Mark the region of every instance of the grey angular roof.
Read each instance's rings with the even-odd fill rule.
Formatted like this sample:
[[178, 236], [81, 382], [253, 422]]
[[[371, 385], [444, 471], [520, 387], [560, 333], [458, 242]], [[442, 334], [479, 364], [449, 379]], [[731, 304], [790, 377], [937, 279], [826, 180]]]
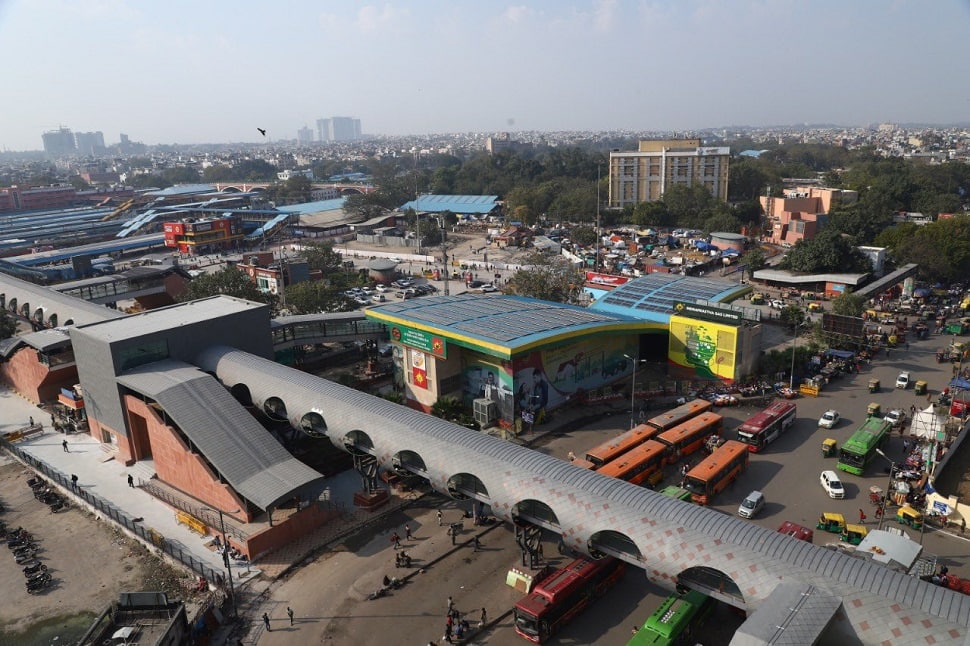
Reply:
[[731, 641], [731, 646], [750, 646], [779, 645], [803, 646], [817, 643], [826, 627], [832, 620], [842, 603], [841, 599], [824, 593], [811, 585], [792, 583], [780, 583], [762, 605], [739, 627]]
[[139, 367], [118, 377], [119, 383], [158, 402], [201, 453], [238, 493], [264, 510], [296, 495], [301, 489], [317, 484], [324, 477], [295, 458], [237, 402], [219, 382], [194, 366], [173, 360], [166, 360]]

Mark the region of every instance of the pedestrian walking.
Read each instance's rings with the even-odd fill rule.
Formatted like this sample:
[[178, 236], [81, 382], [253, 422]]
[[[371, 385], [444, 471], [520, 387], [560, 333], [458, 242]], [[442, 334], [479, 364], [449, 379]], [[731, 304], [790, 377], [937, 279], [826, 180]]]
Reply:
[[448, 532], [451, 537], [452, 545], [456, 545], [456, 538], [457, 532], [454, 527], [449, 527]]
[[478, 551], [480, 547], [480, 541], [478, 535], [474, 536], [474, 551]]
[[70, 452], [67, 440], [66, 439], [62, 441], [62, 450], [65, 452]]
[[127, 481], [128, 485], [130, 488], [134, 488], [134, 479], [132, 474], [128, 474], [127, 477]]
[[866, 515], [863, 510], [860, 507], [859, 512], [859, 522], [860, 524], [864, 524], [866, 520]]
[[395, 550], [400, 549], [400, 537], [396, 532], [391, 535], [390, 540], [393, 544]]
[[903, 444], [903, 450], [904, 454], [908, 453], [909, 449], [909, 441], [904, 439]]
[[440, 509], [436, 511], [437, 520], [439, 528], [442, 524], [442, 513]]
[[486, 608], [482, 606], [481, 610], [480, 627], [484, 627], [487, 622], [487, 617]]
[[71, 475], [72, 489], [76, 490], [77, 492], [77, 487], [78, 477], [75, 473]]
[[453, 643], [451, 638], [452, 632], [452, 626], [450, 622], [446, 623], [445, 630], [444, 638], [447, 643]]
[[409, 526], [409, 524], [406, 524], [404, 528], [405, 532], [406, 540], [411, 541], [413, 537], [412, 536], [411, 530]]
[[570, 462], [575, 461], [576, 457], [573, 451], [569, 451], [567, 454], [567, 457]]
[[271, 632], [270, 619], [267, 613], [265, 611], [262, 615], [262, 619], [266, 630], [267, 632]]
[[34, 424], [34, 419], [31, 415], [29, 418], [29, 424], [32, 428]]
[[291, 627], [294, 623], [294, 612], [291, 607], [287, 607], [286, 610], [289, 620]]
[[450, 627], [454, 627], [454, 619], [451, 613], [449, 613], [446, 618], [446, 625]]
[[448, 596], [447, 601], [447, 614], [450, 615], [454, 608], [454, 604], [452, 596]]

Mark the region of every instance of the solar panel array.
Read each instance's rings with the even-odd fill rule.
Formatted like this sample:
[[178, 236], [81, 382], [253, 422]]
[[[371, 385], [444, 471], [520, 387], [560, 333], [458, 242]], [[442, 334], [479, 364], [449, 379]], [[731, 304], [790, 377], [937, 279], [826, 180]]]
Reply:
[[405, 316], [413, 322], [442, 327], [448, 330], [507, 344], [517, 339], [531, 335], [553, 331], [562, 332], [566, 328], [615, 322], [621, 319], [614, 315], [548, 302], [506, 297], [485, 297], [477, 295], [458, 295], [424, 299], [416, 299], [380, 306], [380, 312], [389, 314]]
[[724, 282], [696, 277], [688, 277], [659, 273], [645, 275], [627, 283], [600, 298], [599, 303], [637, 310], [667, 314], [674, 313], [673, 304], [678, 301], [693, 303], [699, 300], [708, 300], [724, 291], [727, 286]]

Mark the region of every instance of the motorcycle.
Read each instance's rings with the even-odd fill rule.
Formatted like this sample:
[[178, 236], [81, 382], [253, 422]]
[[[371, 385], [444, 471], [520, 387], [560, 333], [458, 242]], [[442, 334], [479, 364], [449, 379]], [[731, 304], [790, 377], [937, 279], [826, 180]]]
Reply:
[[59, 498], [59, 499], [53, 502], [47, 503], [49, 507], [51, 512], [54, 513], [63, 509], [67, 508], [68, 504], [65, 500]]
[[45, 487], [47, 483], [41, 478], [37, 477], [33, 477], [28, 479], [27, 483], [29, 487], [33, 489], [36, 488], [41, 488]]
[[387, 595], [387, 588], [382, 587], [369, 595], [368, 598], [370, 600], [375, 600], [379, 598], [383, 597]]
[[33, 594], [49, 586], [52, 580], [51, 576], [45, 572], [44, 574], [36, 579], [30, 580], [26, 582], [26, 588], [27, 592]]
[[46, 504], [53, 500], [61, 498], [59, 494], [52, 490], [48, 489], [41, 492], [36, 492], [34, 495], [36, 499]]
[[36, 551], [37, 546], [33, 542], [29, 541], [16, 546], [11, 546], [11, 550], [15, 557], [27, 552]]
[[16, 550], [17, 548], [32, 543], [32, 537], [29, 533], [25, 533], [19, 536], [11, 538], [8, 538], [7, 543], [8, 548], [12, 550]]
[[26, 578], [30, 576], [48, 569], [47, 565], [35, 560], [33, 560], [30, 564], [23, 568], [23, 572]]
[[28, 550], [15, 556], [16, 564], [21, 565], [33, 561], [36, 557], [36, 550]]
[[39, 580], [45, 577], [50, 578], [50, 575], [44, 570], [39, 570], [33, 574], [25, 575], [26, 581], [28, 584]]

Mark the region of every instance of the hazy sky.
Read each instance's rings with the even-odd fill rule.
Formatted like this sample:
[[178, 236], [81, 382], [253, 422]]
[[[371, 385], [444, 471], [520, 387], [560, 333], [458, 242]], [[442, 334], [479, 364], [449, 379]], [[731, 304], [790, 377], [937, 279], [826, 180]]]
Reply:
[[102, 131], [109, 146], [123, 133], [144, 144], [259, 141], [256, 126], [266, 128], [270, 139], [295, 138], [297, 129], [333, 115], [358, 117], [366, 134], [403, 134], [521, 130], [679, 130], [737, 124], [760, 125], [826, 122], [853, 126], [886, 121], [944, 123], [970, 120], [970, 60], [965, 41], [970, 29], [970, 0], [423, 0], [376, 2], [341, 0], [137, 0], [0, 0], [0, 55], [5, 64], [0, 88], [0, 150], [42, 149], [41, 133], [64, 125], [75, 131]]

